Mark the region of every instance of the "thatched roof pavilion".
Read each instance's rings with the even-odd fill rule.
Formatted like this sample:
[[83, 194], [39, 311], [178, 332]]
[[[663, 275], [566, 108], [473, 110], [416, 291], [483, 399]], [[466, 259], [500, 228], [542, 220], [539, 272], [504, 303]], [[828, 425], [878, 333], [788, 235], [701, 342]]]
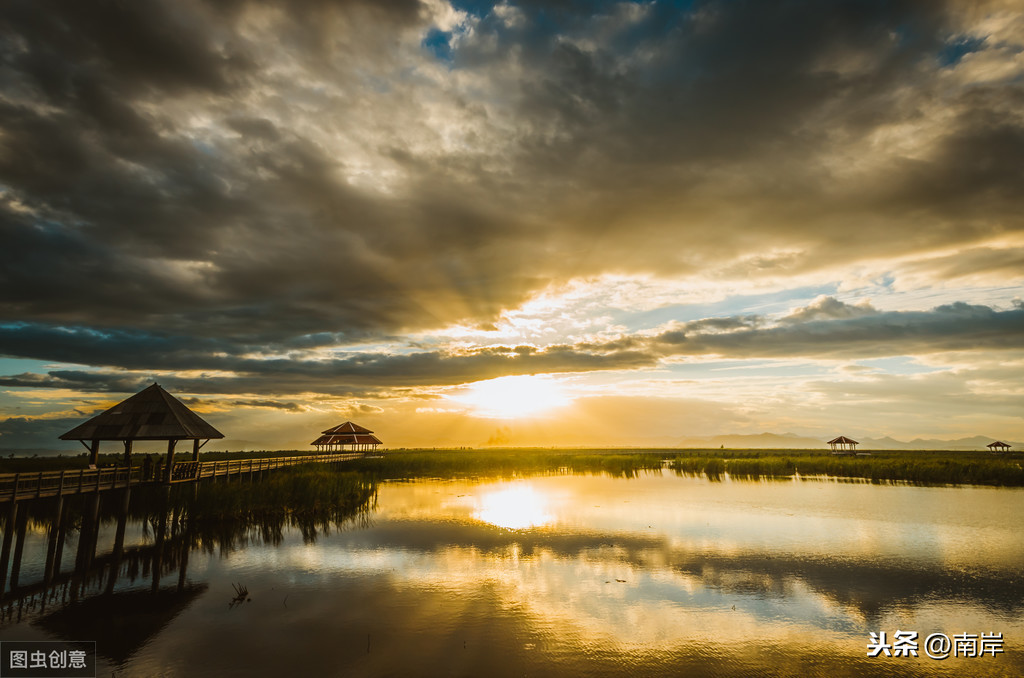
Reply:
[[996, 441], [991, 443], [986, 446], [992, 452], [1006, 452], [1011, 449], [1011, 445], [1001, 441]]
[[327, 451], [342, 451], [349, 445], [352, 451], [374, 451], [382, 442], [369, 430], [350, 421], [322, 432], [322, 435], [310, 444], [316, 446], [318, 452]]
[[832, 450], [832, 454], [850, 454], [854, 453], [858, 442], [844, 436], [840, 436], [828, 442]]
[[197, 459], [201, 441], [224, 438], [224, 435], [192, 411], [182, 402], [155, 383], [59, 437], [64, 440], [90, 441], [90, 464], [96, 465], [100, 440], [119, 440], [124, 444], [125, 464], [130, 465], [132, 443], [136, 440], [168, 440], [168, 472], [173, 461], [174, 448], [179, 440], [193, 440], [193, 459]]

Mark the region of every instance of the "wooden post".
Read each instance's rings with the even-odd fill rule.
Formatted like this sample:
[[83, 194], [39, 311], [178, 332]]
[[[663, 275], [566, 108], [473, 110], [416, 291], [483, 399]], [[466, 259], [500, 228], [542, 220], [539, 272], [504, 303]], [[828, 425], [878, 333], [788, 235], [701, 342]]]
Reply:
[[165, 474], [165, 483], [170, 484], [172, 479], [173, 463], [175, 448], [177, 442], [176, 438], [168, 440], [167, 461], [167, 466]]
[[89, 463], [91, 467], [95, 468], [98, 464], [98, 459], [99, 445], [100, 441], [97, 439], [91, 440], [90, 451], [90, 458]]
[[59, 517], [57, 540], [52, 569], [54, 577], [60, 573], [60, 570], [64, 547], [66, 532], [66, 526], [69, 519], [67, 506]]
[[192, 460], [194, 462], [198, 461], [199, 457], [200, 442], [198, 438], [193, 441]]
[[95, 492], [91, 498], [91, 503], [84, 516], [79, 535], [79, 543], [76, 555], [75, 569], [76, 573], [83, 574], [88, 570], [95, 556], [99, 527], [98, 522], [101, 497], [100, 492]]
[[12, 591], [18, 586], [18, 582], [27, 528], [28, 516], [28, 510], [20, 512], [17, 522], [17, 532], [12, 565], [11, 565], [10, 588]]
[[131, 467], [131, 454], [133, 442], [131, 439], [123, 440], [124, 448], [124, 465], [129, 468]]
[[6, 584], [12, 540], [14, 534], [16, 530], [15, 526], [18, 515], [18, 504], [13, 498], [8, 508], [8, 512], [6, 520], [2, 545], [0, 549], [0, 595], [2, 595], [6, 589]]

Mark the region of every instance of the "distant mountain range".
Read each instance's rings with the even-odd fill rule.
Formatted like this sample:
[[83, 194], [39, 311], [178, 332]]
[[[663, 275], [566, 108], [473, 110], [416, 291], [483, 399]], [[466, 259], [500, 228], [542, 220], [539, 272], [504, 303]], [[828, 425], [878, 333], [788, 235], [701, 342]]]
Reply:
[[[760, 434], [736, 435], [726, 435], [684, 438], [677, 443], [682, 447], [693, 448], [770, 449], [827, 449], [827, 440], [800, 436], [791, 433], [779, 434], [765, 432]], [[888, 436], [880, 438], [855, 438], [860, 444], [857, 449], [868, 450], [932, 450], [985, 451], [986, 445], [998, 439], [981, 435], [950, 440], [917, 438], [908, 442], [900, 441]], [[1017, 450], [1024, 449], [1024, 443], [1007, 440], [1002, 440]]]

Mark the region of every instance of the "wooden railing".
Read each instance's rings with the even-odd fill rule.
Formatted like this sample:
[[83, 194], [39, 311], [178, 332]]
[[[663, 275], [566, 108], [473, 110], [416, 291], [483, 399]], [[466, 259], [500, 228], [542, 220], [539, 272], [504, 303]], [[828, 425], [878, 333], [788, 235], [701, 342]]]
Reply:
[[365, 452], [353, 453], [316, 454], [286, 457], [197, 462], [192, 461], [175, 463], [171, 478], [172, 482], [185, 482], [209, 478], [224, 477], [241, 474], [262, 472], [305, 463], [331, 463], [365, 457]]
[[[0, 502], [33, 498], [93, 492], [128, 487], [140, 484], [156, 484], [164, 480], [151, 477], [144, 477], [144, 468], [140, 466], [127, 467], [114, 467], [6, 474], [0, 474]], [[222, 461], [175, 462], [171, 471], [171, 483], [192, 482], [203, 479], [257, 473], [307, 463], [331, 463], [364, 457], [365, 453], [314, 454], [286, 457], [226, 460]], [[166, 473], [166, 469], [160, 469], [162, 474]]]

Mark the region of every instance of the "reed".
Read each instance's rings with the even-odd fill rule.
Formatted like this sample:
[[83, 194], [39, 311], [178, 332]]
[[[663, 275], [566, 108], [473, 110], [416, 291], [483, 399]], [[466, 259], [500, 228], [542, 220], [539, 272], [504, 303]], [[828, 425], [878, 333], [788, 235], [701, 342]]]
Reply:
[[1024, 455], [994, 455], [986, 452], [875, 451], [868, 456], [836, 456], [816, 450], [610, 450], [498, 449], [492, 450], [406, 450], [389, 452], [382, 458], [368, 458], [347, 462], [346, 467], [379, 479], [471, 477], [486, 476], [512, 477], [518, 475], [562, 473], [600, 473], [623, 477], [630, 477], [666, 466], [682, 474], [703, 475], [711, 479], [721, 479], [725, 474], [734, 479], [775, 479], [823, 476], [858, 478], [876, 482], [904, 482], [933, 485], [957, 485], [1024, 486]]
[[[940, 452], [875, 452], [868, 456], [843, 456], [791, 450], [784, 454], [760, 452], [751, 456], [750, 451], [734, 456], [728, 451], [719, 451], [724, 469], [732, 478], [749, 479], [826, 476], [864, 479], [873, 482], [904, 482], [929, 485], [957, 485], [1024, 486], [1024, 469], [1018, 456], [996, 456], [986, 453]], [[699, 456], [679, 457], [670, 464], [671, 468], [682, 474], [704, 473], [711, 477], [704, 466], [712, 462]], [[721, 473], [715, 463], [712, 468]]]
[[362, 472], [379, 479], [474, 477], [484, 476], [509, 477], [521, 475], [557, 473], [599, 473], [622, 477], [632, 477], [642, 472], [663, 467], [667, 452], [659, 450], [571, 450], [517, 448], [488, 450], [406, 450], [389, 452], [382, 457], [358, 459], [345, 463], [346, 468]]
[[[934, 451], [874, 451], [868, 456], [834, 456], [820, 450], [682, 449], [596, 449], [502, 448], [498, 449], [473, 449], [393, 450], [380, 457], [369, 457], [345, 462], [343, 470], [359, 473], [372, 480], [433, 477], [513, 477], [519, 475], [564, 473], [599, 473], [622, 477], [630, 477], [667, 466], [680, 473], [720, 478], [725, 474], [734, 479], [762, 479], [823, 476], [860, 478], [875, 482], [908, 482], [926, 484], [1024, 486], [1024, 453], [994, 455], [987, 452]], [[18, 458], [2, 461], [16, 463], [18, 471], [50, 470], [66, 465], [77, 465], [84, 457]], [[200, 455], [202, 460], [296, 455], [296, 450], [269, 453], [216, 453]], [[275, 471], [269, 479], [280, 477], [279, 483], [287, 483], [280, 471]], [[268, 490], [267, 499], [284, 489]], [[337, 471], [319, 471], [333, 477]], [[303, 482], [316, 483], [310, 478]]]

